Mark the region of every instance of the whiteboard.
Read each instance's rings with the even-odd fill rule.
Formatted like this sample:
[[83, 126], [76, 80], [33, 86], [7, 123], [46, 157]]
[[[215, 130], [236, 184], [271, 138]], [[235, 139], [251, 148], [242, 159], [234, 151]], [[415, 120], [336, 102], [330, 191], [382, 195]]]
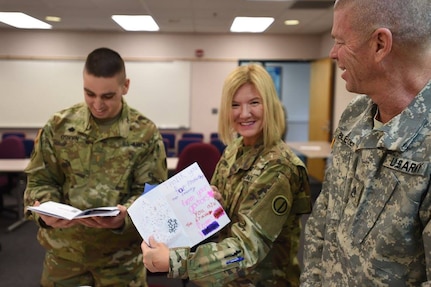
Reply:
[[[1, 93], [0, 116], [0, 128], [38, 128], [43, 126], [53, 113], [84, 100], [82, 76], [84, 61], [80, 60], [28, 60], [4, 59], [0, 62], [0, 89]], [[129, 106], [138, 110], [153, 121], [160, 128], [167, 128], [171, 129], [186, 128], [190, 127], [190, 62], [182, 61], [156, 62], [126, 61], [126, 70], [130, 83], [128, 94], [124, 96]]]

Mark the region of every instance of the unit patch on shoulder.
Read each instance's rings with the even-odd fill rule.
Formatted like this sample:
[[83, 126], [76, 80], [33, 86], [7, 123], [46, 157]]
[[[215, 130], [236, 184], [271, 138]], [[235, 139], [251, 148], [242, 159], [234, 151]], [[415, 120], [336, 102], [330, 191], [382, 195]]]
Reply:
[[288, 209], [288, 201], [286, 197], [281, 195], [279, 195], [275, 197], [272, 202], [272, 208], [273, 212], [277, 215], [283, 215], [287, 213]]

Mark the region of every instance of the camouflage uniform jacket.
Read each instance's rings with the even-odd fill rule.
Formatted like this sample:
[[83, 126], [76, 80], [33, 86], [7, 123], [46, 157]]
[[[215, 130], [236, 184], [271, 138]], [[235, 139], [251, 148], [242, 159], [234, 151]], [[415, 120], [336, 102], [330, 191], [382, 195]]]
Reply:
[[195, 253], [186, 248], [170, 249], [170, 277], [187, 277], [195, 283], [201, 286], [299, 286], [299, 272], [297, 255], [300, 233], [300, 214], [310, 212], [311, 208], [309, 193], [308, 175], [303, 164], [284, 142], [280, 141], [270, 149], [265, 149], [261, 143], [253, 147], [244, 147], [240, 138], [227, 147], [217, 166], [211, 183], [217, 186], [222, 195], [225, 209], [232, 222], [220, 232], [218, 243], [211, 242], [198, 246]]
[[428, 84], [404, 111], [382, 126], [373, 129], [373, 120], [378, 107], [366, 96], [360, 96], [349, 105], [343, 114], [334, 138], [332, 163], [327, 171], [321, 193], [317, 200], [306, 226], [305, 235], [306, 241], [304, 255], [305, 268], [301, 278], [301, 286], [306, 287], [333, 286], [348, 287], [361, 286], [420, 286], [423, 281], [431, 280], [431, 202], [430, 183], [431, 139], [431, 84]]
[[[130, 205], [143, 191], [145, 183], [159, 183], [167, 178], [166, 156], [162, 140], [157, 128], [151, 121], [132, 109], [123, 101], [122, 116], [105, 132], [100, 131], [91, 116], [87, 106], [83, 103], [57, 113], [51, 118], [39, 133], [31, 160], [26, 170], [28, 177], [24, 199], [26, 205], [33, 205], [36, 200], [43, 202], [50, 200], [65, 203], [81, 209], [103, 206]], [[58, 228], [54, 229], [46, 226], [39, 216], [28, 212], [26, 216], [40, 225], [38, 239], [45, 248], [56, 255], [79, 263], [86, 259], [102, 258], [117, 251], [131, 250], [133, 245], [135, 252], [140, 253], [139, 245], [142, 240], [128, 217], [123, 228], [119, 230], [89, 228], [81, 225], [62, 229]]]

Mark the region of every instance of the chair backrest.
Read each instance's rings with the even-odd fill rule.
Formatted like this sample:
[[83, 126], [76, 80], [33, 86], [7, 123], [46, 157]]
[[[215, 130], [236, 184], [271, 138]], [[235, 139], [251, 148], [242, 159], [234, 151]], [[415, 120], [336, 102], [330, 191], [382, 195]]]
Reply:
[[186, 132], [182, 134], [182, 138], [198, 138], [202, 140], [203, 142], [204, 137], [203, 133], [190, 132]]
[[176, 141], [176, 134], [174, 133], [169, 133], [163, 132], [162, 134], [161, 132], [161, 137], [162, 135], [163, 139], [167, 139], [169, 142], [169, 149], [175, 149]]
[[4, 139], [10, 136], [15, 136], [23, 139], [27, 136], [26, 135], [24, 132], [4, 132], [6, 133], [2, 133], [2, 139]]
[[32, 139], [23, 139], [24, 149], [25, 147], [25, 153], [27, 158], [31, 157], [31, 154], [34, 148], [34, 140]]
[[219, 160], [221, 155], [217, 148], [209, 143], [201, 142], [197, 142], [188, 144], [179, 156], [176, 171], [177, 173], [195, 162], [197, 162], [208, 181], [210, 181], [213, 175], [216, 166]]
[[214, 139], [218, 139], [219, 137], [218, 132], [213, 132], [211, 133], [210, 134], [210, 140]]
[[179, 157], [186, 146], [192, 143], [199, 143], [203, 141], [199, 138], [195, 138], [191, 137], [192, 138], [182, 138], [178, 140], [177, 145], [177, 157]]
[[168, 154], [169, 150], [169, 140], [165, 138], [163, 138], [164, 147], [165, 149], [165, 153]]
[[15, 136], [9, 136], [5, 138], [0, 142], [0, 158], [7, 159], [25, 158], [26, 156], [24, 145], [22, 138]]
[[221, 140], [217, 138], [218, 139], [211, 139], [210, 143], [213, 145], [219, 150], [220, 154], [223, 154], [224, 150], [226, 147], [226, 146]]

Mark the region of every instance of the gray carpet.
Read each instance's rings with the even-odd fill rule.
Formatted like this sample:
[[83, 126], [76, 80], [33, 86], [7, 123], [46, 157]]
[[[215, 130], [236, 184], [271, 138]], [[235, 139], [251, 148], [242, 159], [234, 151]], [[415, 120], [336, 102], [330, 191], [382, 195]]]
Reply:
[[7, 214], [0, 214], [0, 242], [2, 249], [0, 252], [0, 278], [1, 286], [16, 287], [35, 287], [39, 286], [39, 282], [42, 266], [44, 251], [38, 243], [36, 239], [37, 226], [32, 222], [28, 222], [11, 232], [7, 232], [7, 227], [17, 220], [13, 215]]

